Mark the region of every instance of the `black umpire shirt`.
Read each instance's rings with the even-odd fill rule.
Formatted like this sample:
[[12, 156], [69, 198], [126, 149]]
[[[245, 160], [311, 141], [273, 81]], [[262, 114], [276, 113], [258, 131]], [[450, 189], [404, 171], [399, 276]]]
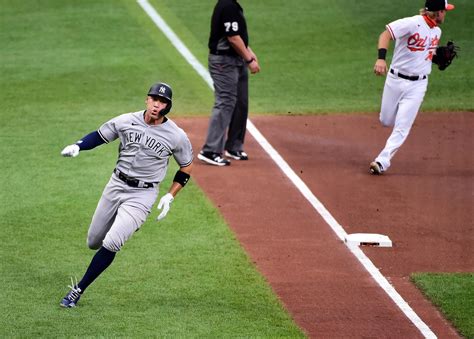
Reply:
[[227, 39], [228, 36], [240, 35], [246, 47], [248, 46], [248, 36], [247, 27], [242, 7], [240, 5], [236, 0], [219, 0], [214, 9], [211, 21], [211, 31], [208, 46], [211, 54], [224, 55], [231, 55], [238, 56], [237, 52], [233, 49]]

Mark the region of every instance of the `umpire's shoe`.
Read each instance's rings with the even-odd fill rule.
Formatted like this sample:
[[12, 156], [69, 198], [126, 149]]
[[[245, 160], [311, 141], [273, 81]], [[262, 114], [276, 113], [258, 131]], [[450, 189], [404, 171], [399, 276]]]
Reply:
[[246, 152], [242, 151], [227, 151], [226, 149], [225, 154], [225, 156], [236, 160], [248, 160], [248, 156]]
[[369, 172], [374, 175], [381, 175], [384, 171], [383, 167], [380, 162], [375, 162], [375, 161], [370, 163]]
[[76, 307], [76, 305], [80, 298], [82, 293], [81, 289], [77, 286], [77, 280], [76, 278], [76, 283], [75, 285], [71, 276], [71, 286], [67, 286], [71, 289], [70, 290], [60, 303], [60, 306], [66, 308], [71, 308]]
[[230, 161], [224, 158], [222, 158], [221, 154], [217, 153], [207, 152], [201, 151], [198, 155], [198, 159], [209, 164], [217, 166], [226, 166], [230, 165]]

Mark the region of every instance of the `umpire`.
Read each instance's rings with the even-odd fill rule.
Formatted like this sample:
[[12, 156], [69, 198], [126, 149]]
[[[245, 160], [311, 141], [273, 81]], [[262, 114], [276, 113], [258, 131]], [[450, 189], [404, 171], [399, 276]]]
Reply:
[[249, 160], [243, 149], [248, 113], [248, 69], [253, 74], [259, 72], [260, 68], [257, 57], [248, 44], [249, 41], [246, 22], [242, 8], [236, 0], [218, 0], [212, 15], [210, 36], [208, 45], [209, 49], [208, 65], [210, 73], [214, 83], [215, 93], [215, 101], [210, 119], [206, 141], [198, 157], [201, 160], [211, 165], [222, 166], [230, 165], [230, 161], [223, 157], [224, 153], [227, 158], [238, 160]]

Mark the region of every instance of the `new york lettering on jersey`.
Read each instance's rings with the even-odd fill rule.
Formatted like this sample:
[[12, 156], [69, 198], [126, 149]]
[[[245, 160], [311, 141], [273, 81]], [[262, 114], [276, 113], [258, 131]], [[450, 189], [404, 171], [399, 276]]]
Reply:
[[171, 151], [166, 147], [161, 142], [156, 139], [151, 137], [152, 136], [146, 136], [145, 139], [144, 145], [148, 147], [150, 149], [157, 153], [157, 155], [161, 157], [165, 156], [168, 157], [171, 153]]
[[109, 180], [98, 203], [88, 230], [87, 241], [89, 248], [97, 250], [81, 281], [71, 279], [70, 289], [59, 305], [65, 308], [74, 308], [85, 290], [110, 266], [116, 255], [135, 232], [139, 230], [148, 217], [159, 194], [160, 184], [166, 175], [171, 155], [175, 159], [179, 168], [167, 193], [162, 196], [157, 207], [161, 211], [156, 220], [162, 220], [167, 214], [176, 195], [188, 182], [192, 170], [193, 152], [191, 143], [185, 132], [175, 123], [164, 115], [169, 114], [172, 104], [172, 89], [165, 83], [158, 82], [151, 87], [147, 94], [145, 102], [146, 109], [131, 113], [122, 114], [111, 119], [100, 126], [98, 130], [90, 133], [76, 143], [65, 147], [60, 154], [66, 157], [77, 157], [80, 151], [89, 150], [101, 145], [119, 139], [118, 158]]
[[157, 155], [161, 157], [165, 157], [170, 156], [171, 152], [168, 147], [167, 147], [161, 142], [155, 138], [149, 135], [145, 135], [144, 132], [133, 131], [129, 131], [124, 133], [125, 143], [124, 148], [135, 145], [141, 145], [146, 147], [154, 151]]
[[101, 126], [98, 131], [101, 136], [107, 143], [120, 138], [119, 154], [116, 166], [118, 170], [130, 177], [146, 182], [161, 182], [166, 174], [166, 170], [168, 166], [169, 156], [173, 155], [179, 166], [184, 167], [190, 164], [193, 158], [192, 146], [183, 130], [178, 127], [170, 118], [158, 125], [149, 125], [144, 122], [144, 111], [123, 114], [108, 121]]
[[139, 133], [135, 131], [131, 131], [124, 134], [126, 141], [126, 145], [133, 143], [135, 143], [139, 144], [142, 138], [143, 134], [142, 132]]
[[122, 145], [122, 151], [129, 153], [136, 146], [138, 146], [134, 152], [138, 151], [142, 148], [152, 150], [158, 157], [163, 158], [168, 156], [172, 153], [171, 148], [163, 137], [165, 133], [164, 129], [166, 129], [165, 125], [160, 125], [156, 127], [146, 125], [143, 121], [142, 112], [137, 112], [129, 114], [125, 114], [111, 120], [102, 125], [99, 129], [99, 132], [103, 138], [109, 142], [117, 138], [120, 138]]

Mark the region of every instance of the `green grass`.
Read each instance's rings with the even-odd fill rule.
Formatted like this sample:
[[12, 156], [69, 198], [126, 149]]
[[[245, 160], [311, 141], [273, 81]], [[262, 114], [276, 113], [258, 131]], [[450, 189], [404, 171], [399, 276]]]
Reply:
[[[0, 72], [2, 79], [0, 86], [0, 154], [2, 169], [0, 204], [0, 226], [2, 234], [0, 277], [0, 337], [90, 336], [95, 337], [303, 337], [301, 330], [296, 326], [268, 285], [249, 260], [220, 215], [192, 181], [177, 198], [165, 220], [156, 223], [157, 210], [117, 256], [115, 262], [88, 290], [75, 310], [60, 309], [59, 302], [66, 292], [70, 276], [82, 276], [94, 253], [86, 248], [87, 229], [98, 200], [115, 164], [118, 144], [105, 145], [71, 160], [58, 155], [63, 146], [78, 139], [115, 115], [143, 108], [146, 90], [157, 79], [171, 82], [176, 94], [175, 107], [177, 112], [203, 113], [212, 103], [212, 93], [159, 33], [135, 2], [123, 1], [1, 1], [0, 15]], [[168, 178], [161, 186], [165, 192], [176, 167], [173, 161]]]
[[474, 338], [474, 273], [460, 273], [456, 274], [434, 273], [418, 273], [411, 276], [412, 280], [434, 304], [438, 307], [448, 320], [458, 329], [460, 334], [467, 338]]
[[[0, 319], [0, 336], [43, 337], [50, 336], [112, 336], [139, 337], [150, 336], [197, 337], [302, 336], [261, 277], [257, 273], [218, 214], [193, 183], [176, 199], [168, 216], [160, 224], [154, 221], [158, 213], [153, 212], [149, 220], [117, 256], [113, 265], [93, 284], [82, 298], [78, 308], [71, 310], [60, 309], [58, 302], [67, 291], [66, 285], [70, 275], [82, 275], [93, 253], [85, 248], [85, 238], [88, 222], [108, 173], [101, 169], [93, 171], [99, 156], [91, 153], [76, 159], [61, 159], [64, 164], [59, 164], [52, 156], [48, 163], [64, 173], [54, 181], [43, 185], [37, 183], [46, 180], [42, 175], [37, 176], [36, 188], [24, 187], [23, 204], [9, 204], [2, 211], [2, 233], [8, 237], [1, 247], [2, 264], [0, 273], [2, 285], [0, 296], [2, 312]], [[40, 194], [44, 197], [39, 201], [33, 197]], [[82, 169], [82, 176], [73, 169]]]
[[[384, 78], [373, 76], [373, 67], [376, 58], [378, 37], [387, 23], [402, 17], [416, 15], [423, 2], [404, 0], [393, 2], [341, 0], [328, 1], [318, 0], [298, 0], [294, 1], [274, 0], [263, 0], [259, 1], [241, 0], [249, 26], [250, 44], [259, 57], [262, 69], [261, 73], [250, 77], [250, 112], [262, 114], [274, 113], [285, 114], [351, 112], [374, 112], [379, 110]], [[444, 73], [434, 68], [422, 110], [429, 111], [474, 110], [474, 89], [472, 60], [474, 56], [474, 41], [469, 14], [474, 11], [474, 2], [467, 0], [458, 0], [454, 11], [448, 13], [441, 41], [444, 45], [448, 39], [454, 39], [462, 48], [461, 55]], [[173, 0], [150, 0], [203, 64], [207, 66], [207, 44], [209, 32], [209, 20], [215, 1]], [[392, 43], [388, 59], [393, 49]]]

